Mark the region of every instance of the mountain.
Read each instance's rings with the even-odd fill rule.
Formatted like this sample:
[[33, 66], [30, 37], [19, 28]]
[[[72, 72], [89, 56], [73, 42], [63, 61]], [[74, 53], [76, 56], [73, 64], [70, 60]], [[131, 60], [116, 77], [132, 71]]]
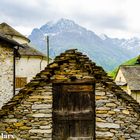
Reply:
[[66, 19], [59, 19], [61, 20], [49, 22], [39, 28], [35, 28], [29, 36], [29, 38], [31, 42], [35, 47], [37, 49], [43, 52], [44, 54], [46, 51], [46, 42], [45, 37], [49, 35], [50, 47], [50, 55], [52, 58], [68, 49], [72, 48], [76, 48], [80, 51], [84, 52], [86, 54], [94, 61], [99, 65], [103, 66], [106, 71], [112, 70], [123, 62], [137, 55], [140, 51], [140, 46], [139, 48], [140, 40], [137, 38], [135, 38], [128, 40], [125, 39], [111, 38], [106, 35], [102, 34], [101, 36], [96, 35], [93, 31], [87, 30], [86, 28], [82, 27], [74, 22], [74, 21]]

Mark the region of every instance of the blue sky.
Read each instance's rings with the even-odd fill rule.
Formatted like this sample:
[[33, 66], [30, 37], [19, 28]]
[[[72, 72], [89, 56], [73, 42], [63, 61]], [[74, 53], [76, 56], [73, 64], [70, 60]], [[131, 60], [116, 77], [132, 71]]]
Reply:
[[112, 37], [117, 37], [121, 38], [122, 37], [127, 38], [135, 36], [140, 37], [140, 15], [139, 17], [140, 10], [139, 5], [140, 7], [140, 0], [27, 0], [29, 1], [23, 0], [1, 0], [0, 5], [0, 22], [6, 22], [22, 33], [26, 35], [30, 34], [33, 28], [38, 27], [39, 27], [44, 24], [51, 20], [56, 20], [60, 18], [65, 18], [73, 20], [77, 23], [93, 31], [98, 34], [104, 33]]

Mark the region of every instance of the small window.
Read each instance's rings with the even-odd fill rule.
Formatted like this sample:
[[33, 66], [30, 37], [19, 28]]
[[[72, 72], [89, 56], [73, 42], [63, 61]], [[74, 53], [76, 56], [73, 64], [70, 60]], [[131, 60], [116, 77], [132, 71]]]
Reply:
[[15, 87], [18, 88], [23, 88], [27, 83], [27, 77], [16, 77], [15, 82]]
[[120, 76], [119, 79], [120, 83], [122, 79], [121, 78]]

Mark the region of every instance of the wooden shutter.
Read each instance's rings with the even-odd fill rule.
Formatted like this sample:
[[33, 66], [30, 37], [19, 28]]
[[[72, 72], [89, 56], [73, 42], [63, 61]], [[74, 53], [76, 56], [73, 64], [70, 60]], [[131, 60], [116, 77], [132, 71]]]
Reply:
[[27, 83], [27, 77], [16, 77], [15, 82], [15, 87], [18, 88], [23, 88]]

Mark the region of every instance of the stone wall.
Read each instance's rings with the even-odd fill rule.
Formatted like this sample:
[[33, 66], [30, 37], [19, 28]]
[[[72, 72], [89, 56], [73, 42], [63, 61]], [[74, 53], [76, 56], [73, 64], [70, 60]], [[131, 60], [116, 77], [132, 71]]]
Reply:
[[[96, 97], [96, 139], [99, 140], [139, 140], [140, 138], [140, 117], [139, 113], [136, 112], [128, 102], [125, 102], [124, 99], [118, 98], [115, 93], [108, 88], [104, 88], [103, 85], [99, 84], [96, 84], [96, 93], [95, 91]], [[119, 94], [128, 94], [120, 90], [117, 91]], [[128, 97], [130, 96], [127, 97], [130, 99], [132, 99]]]
[[[9, 110], [8, 115], [4, 117], [1, 121], [0, 126], [1, 126], [0, 131], [2, 133], [8, 132], [6, 133], [11, 134], [15, 137], [14, 138], [25, 140], [33, 140], [40, 139], [45, 140], [45, 139], [49, 140], [51, 138], [52, 134], [52, 89], [50, 83], [49, 85], [44, 83], [45, 84], [41, 86], [36, 88], [31, 88], [26, 91], [28, 89], [23, 89], [22, 92], [26, 93], [27, 92], [31, 92], [30, 97], [29, 95], [24, 98], [21, 103], [22, 105], [15, 106], [14, 112], [13, 110]], [[20, 94], [19, 93], [16, 97], [17, 100], [20, 99], [22, 95]]]
[[1, 106], [12, 98], [13, 94], [13, 49], [7, 46], [9, 45], [6, 44], [1, 42], [0, 47], [0, 109], [1, 107]]
[[96, 140], [140, 140], [140, 105], [130, 96], [123, 91], [117, 86], [113, 82], [106, 74], [101, 67], [96, 66], [95, 63], [91, 62], [86, 56], [74, 50], [69, 50], [71, 51], [67, 51], [56, 58], [54, 62], [48, 66], [45, 70], [36, 75], [36, 77], [9, 102], [0, 110], [0, 133], [4, 133], [13, 134], [17, 139], [28, 140], [52, 140], [52, 128], [53, 124], [52, 117], [52, 106], [53, 100], [52, 85], [51, 83], [56, 80], [65, 81], [70, 80], [74, 78], [81, 79], [88, 79], [95, 78], [96, 85], [96, 89], [95, 93], [96, 97]]

